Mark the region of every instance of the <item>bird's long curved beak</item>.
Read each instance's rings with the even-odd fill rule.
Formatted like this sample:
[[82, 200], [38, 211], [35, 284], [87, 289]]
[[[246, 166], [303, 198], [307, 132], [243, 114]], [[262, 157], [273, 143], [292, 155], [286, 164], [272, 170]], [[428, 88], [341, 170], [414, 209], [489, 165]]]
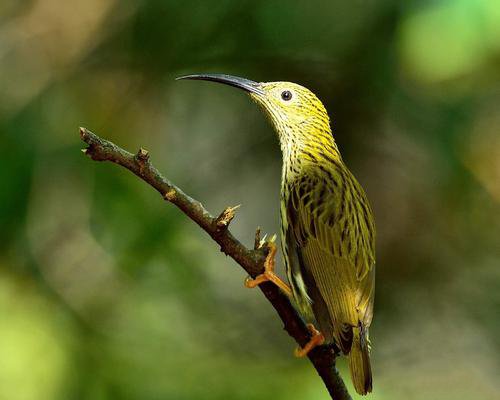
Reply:
[[199, 80], [212, 81], [232, 86], [238, 88], [242, 89], [248, 92], [260, 95], [263, 95], [264, 93], [259, 83], [254, 81], [239, 77], [223, 74], [193, 74], [176, 78], [176, 80], [188, 79], [195, 80]]

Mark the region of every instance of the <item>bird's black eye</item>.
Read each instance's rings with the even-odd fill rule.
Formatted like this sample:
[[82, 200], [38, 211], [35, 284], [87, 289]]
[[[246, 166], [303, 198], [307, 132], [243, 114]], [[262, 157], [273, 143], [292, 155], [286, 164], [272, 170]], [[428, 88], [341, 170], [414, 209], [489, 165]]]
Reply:
[[290, 91], [286, 90], [281, 93], [281, 96], [284, 101], [287, 101], [291, 100], [292, 96], [292, 93]]

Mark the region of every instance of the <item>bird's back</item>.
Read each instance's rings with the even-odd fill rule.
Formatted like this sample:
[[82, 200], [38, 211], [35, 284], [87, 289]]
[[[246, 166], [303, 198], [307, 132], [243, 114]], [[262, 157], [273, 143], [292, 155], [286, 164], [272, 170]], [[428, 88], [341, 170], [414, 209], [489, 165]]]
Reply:
[[[372, 320], [374, 291], [374, 251], [375, 231], [372, 213], [363, 189], [341, 160], [328, 157], [310, 161], [297, 172], [283, 176], [281, 218], [286, 270], [295, 300], [304, 315], [317, 322], [326, 339], [337, 344], [346, 355], [361, 347], [359, 363], [363, 364], [359, 369], [355, 364], [351, 370], [357, 390], [365, 393], [371, 389], [371, 375], [368, 356], [368, 328]], [[356, 356], [356, 350], [350, 357]]]

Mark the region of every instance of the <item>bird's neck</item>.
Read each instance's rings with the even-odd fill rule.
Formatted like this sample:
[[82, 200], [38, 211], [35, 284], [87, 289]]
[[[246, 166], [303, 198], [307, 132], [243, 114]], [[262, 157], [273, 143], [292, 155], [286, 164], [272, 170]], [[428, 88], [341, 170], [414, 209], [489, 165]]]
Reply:
[[280, 135], [280, 143], [283, 159], [283, 173], [282, 178], [288, 180], [293, 179], [294, 176], [300, 176], [305, 171], [311, 168], [316, 168], [322, 165], [329, 165], [327, 164], [342, 162], [341, 156], [332, 134], [330, 130], [320, 132], [316, 131], [306, 132], [299, 132], [296, 134], [290, 132], [285, 135]]

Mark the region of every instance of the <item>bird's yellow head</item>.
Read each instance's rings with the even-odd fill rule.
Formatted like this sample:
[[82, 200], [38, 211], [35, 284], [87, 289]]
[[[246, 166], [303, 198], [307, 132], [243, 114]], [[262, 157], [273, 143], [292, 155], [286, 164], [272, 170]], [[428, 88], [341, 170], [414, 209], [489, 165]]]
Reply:
[[176, 79], [190, 79], [214, 81], [242, 89], [248, 92], [253, 100], [261, 106], [270, 119], [278, 133], [283, 150], [292, 146], [311, 145], [315, 144], [322, 145], [334, 145], [329, 119], [326, 109], [316, 95], [306, 88], [297, 84], [289, 82], [256, 82], [243, 78], [221, 74], [201, 74], [184, 76]]
[[321, 130], [325, 132], [330, 132], [330, 122], [326, 109], [316, 95], [306, 88], [297, 84], [289, 82], [269, 82], [258, 84], [263, 93], [256, 93], [250, 92], [250, 96], [263, 108], [280, 135], [288, 135], [292, 134], [294, 137], [298, 134], [306, 135], [309, 132], [313, 132], [309, 128], [314, 127], [314, 130]]

